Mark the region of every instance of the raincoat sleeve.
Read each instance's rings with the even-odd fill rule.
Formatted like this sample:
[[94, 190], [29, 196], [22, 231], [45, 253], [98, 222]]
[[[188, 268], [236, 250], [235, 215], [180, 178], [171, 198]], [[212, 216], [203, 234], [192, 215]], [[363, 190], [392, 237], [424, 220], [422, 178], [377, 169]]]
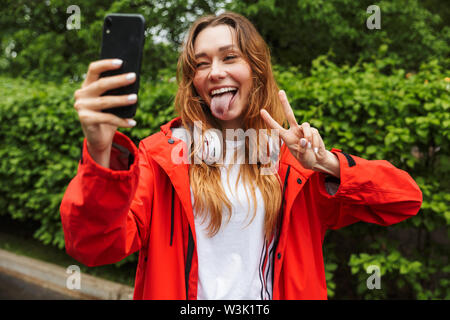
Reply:
[[342, 152], [338, 149], [330, 150], [338, 157], [340, 164], [340, 179], [333, 178], [321, 173], [315, 176], [316, 182], [315, 186], [318, 190], [320, 199], [319, 215], [325, 229], [338, 229], [360, 221], [386, 226], [397, 223], [417, 214], [421, 206], [422, 200], [422, 192], [408, 173], [395, 167], [386, 160], [367, 160]]
[[116, 132], [113, 142], [113, 149], [111, 153], [111, 168], [105, 168], [97, 164], [88, 153], [86, 141], [84, 141], [82, 154], [77, 173], [66, 189], [60, 208], [61, 217], [65, 240], [66, 252], [75, 259], [88, 266], [95, 266], [114, 263], [119, 261], [141, 248], [142, 242], [145, 237], [147, 223], [150, 217], [153, 191], [153, 172], [147, 160], [144, 146], [140, 146], [139, 151], [130, 139], [120, 132]]

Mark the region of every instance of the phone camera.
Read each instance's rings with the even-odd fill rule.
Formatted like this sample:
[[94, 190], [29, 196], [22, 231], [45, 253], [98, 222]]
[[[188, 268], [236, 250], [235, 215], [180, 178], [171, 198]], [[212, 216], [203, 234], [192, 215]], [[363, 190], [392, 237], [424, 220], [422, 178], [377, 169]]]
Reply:
[[111, 17], [107, 17], [105, 20], [105, 26], [107, 29], [111, 28], [112, 24], [112, 19]]

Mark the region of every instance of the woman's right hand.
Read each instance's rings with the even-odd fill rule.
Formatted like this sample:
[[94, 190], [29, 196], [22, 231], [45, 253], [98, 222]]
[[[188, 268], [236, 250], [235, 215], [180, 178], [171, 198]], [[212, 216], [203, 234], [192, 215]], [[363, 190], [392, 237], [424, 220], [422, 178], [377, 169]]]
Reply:
[[137, 96], [133, 94], [129, 95], [115, 96], [102, 96], [100, 95], [109, 90], [129, 85], [137, 79], [135, 73], [130, 73], [100, 78], [100, 74], [106, 71], [120, 68], [123, 62], [118, 59], [105, 59], [90, 63], [86, 77], [80, 89], [76, 90], [74, 94], [75, 101], [74, 106], [78, 113], [83, 132], [87, 140], [88, 151], [92, 158], [99, 164], [105, 167], [109, 168], [109, 161], [112, 143], [114, 135], [118, 127], [124, 127], [128, 128], [132, 127], [137, 123], [132, 119], [123, 119], [110, 113], [105, 113], [100, 110], [112, 107], [117, 107], [134, 104], [137, 100]]

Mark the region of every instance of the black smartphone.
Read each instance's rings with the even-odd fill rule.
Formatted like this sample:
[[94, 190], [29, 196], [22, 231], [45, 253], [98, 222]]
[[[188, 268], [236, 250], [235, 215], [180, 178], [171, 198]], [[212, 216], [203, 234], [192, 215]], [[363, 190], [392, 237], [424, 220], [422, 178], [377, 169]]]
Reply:
[[[142, 55], [144, 44], [145, 18], [139, 14], [125, 14], [117, 13], [107, 15], [104, 20], [100, 59], [121, 59], [123, 62], [121, 68], [114, 70], [110, 70], [101, 74], [100, 77], [104, 77], [132, 72], [136, 72], [136, 81], [131, 85], [107, 91], [101, 95], [125, 95], [134, 93], [138, 95]], [[121, 107], [108, 108], [101, 111], [114, 114], [122, 118], [131, 118], [135, 116], [137, 107], [137, 103]]]

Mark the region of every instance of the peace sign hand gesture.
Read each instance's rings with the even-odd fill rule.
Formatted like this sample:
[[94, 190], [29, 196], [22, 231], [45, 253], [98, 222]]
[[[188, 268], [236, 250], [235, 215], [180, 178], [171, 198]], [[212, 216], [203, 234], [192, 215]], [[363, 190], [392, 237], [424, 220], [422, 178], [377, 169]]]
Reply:
[[275, 121], [266, 110], [262, 109], [260, 114], [263, 119], [271, 129], [277, 129], [281, 138], [289, 149], [291, 153], [300, 163], [304, 168], [327, 173], [339, 177], [340, 173], [339, 160], [335, 155], [326, 149], [323, 141], [317, 129], [312, 127], [306, 121], [302, 125], [298, 125], [291, 107], [289, 103], [285, 92], [282, 89], [279, 93], [279, 97], [283, 106], [284, 111], [290, 127], [287, 131]]

